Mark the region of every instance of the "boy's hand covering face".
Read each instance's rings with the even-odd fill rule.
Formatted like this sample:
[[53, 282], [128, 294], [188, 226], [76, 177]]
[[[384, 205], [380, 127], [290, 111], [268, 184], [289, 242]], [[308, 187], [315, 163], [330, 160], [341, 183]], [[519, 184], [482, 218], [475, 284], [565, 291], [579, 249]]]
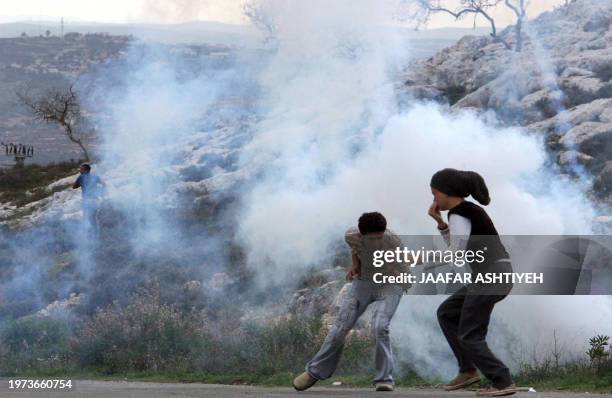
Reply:
[[434, 219], [437, 223], [439, 229], [445, 229], [446, 224], [443, 219], [441, 213], [440, 207], [437, 201], [436, 202], [435, 198], [428, 210], [428, 215]]
[[428, 210], [428, 215], [432, 217], [434, 220], [438, 221], [442, 219], [441, 212], [438, 203], [434, 200], [430, 206]]

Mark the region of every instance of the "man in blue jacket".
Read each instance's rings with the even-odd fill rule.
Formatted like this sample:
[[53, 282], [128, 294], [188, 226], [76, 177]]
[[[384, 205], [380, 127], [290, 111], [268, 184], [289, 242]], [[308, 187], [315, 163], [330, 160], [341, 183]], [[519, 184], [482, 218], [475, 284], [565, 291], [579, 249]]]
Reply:
[[91, 166], [87, 163], [81, 164], [79, 169], [80, 175], [74, 183], [72, 187], [74, 189], [81, 188], [82, 194], [82, 201], [83, 217], [86, 227], [91, 228], [96, 232], [98, 227], [96, 216], [100, 198], [102, 197], [105, 184], [100, 177], [92, 173], [91, 172]]

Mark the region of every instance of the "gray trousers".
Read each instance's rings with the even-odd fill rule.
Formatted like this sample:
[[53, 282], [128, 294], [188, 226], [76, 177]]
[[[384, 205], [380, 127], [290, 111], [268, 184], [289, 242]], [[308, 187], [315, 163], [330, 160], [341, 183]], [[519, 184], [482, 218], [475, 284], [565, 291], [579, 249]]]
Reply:
[[341, 303], [339, 312], [319, 351], [306, 366], [306, 371], [313, 377], [319, 380], [328, 379], [336, 369], [342, 353], [346, 336], [369, 305], [373, 303], [375, 306], [372, 319], [372, 323], [376, 341], [375, 365], [376, 371], [374, 382], [386, 382], [393, 383], [392, 371], [393, 367], [393, 361], [389, 333], [390, 322], [397, 308], [403, 293], [402, 287], [395, 285], [380, 286], [368, 281], [354, 280], [350, 291], [345, 300]]

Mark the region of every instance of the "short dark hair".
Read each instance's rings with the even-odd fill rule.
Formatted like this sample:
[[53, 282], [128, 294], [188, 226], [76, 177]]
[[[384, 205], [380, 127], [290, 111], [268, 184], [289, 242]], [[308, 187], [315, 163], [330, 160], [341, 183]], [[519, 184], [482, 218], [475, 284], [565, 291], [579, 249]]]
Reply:
[[89, 170], [90, 172], [91, 168], [90, 164], [87, 163], [83, 163], [79, 166], [85, 168], [88, 172]]
[[387, 222], [385, 218], [381, 213], [377, 212], [370, 212], [362, 214], [358, 221], [358, 228], [360, 233], [364, 235], [370, 233], [384, 232], [386, 230]]

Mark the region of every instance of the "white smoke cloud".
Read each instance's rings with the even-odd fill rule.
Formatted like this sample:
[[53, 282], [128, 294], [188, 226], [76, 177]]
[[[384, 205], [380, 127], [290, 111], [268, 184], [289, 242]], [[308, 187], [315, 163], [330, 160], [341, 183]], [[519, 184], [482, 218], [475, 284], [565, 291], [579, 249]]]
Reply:
[[[493, 199], [490, 211], [503, 234], [588, 233], [593, 212], [588, 202], [568, 181], [552, 181], [543, 170], [546, 155], [539, 139], [525, 134], [518, 128], [499, 128], [468, 111], [452, 115], [437, 105], [413, 103], [408, 109], [399, 110], [393, 84], [398, 67], [406, 61], [406, 48], [391, 30], [382, 27], [394, 10], [393, 2], [385, 2], [386, 7], [373, 7], [370, 1], [334, 2], [331, 10], [325, 2], [289, 7], [282, 1], [266, 1], [264, 11], [277, 28], [278, 50], [260, 80], [266, 94], [266, 112], [243, 158], [245, 164], [257, 164], [268, 173], [247, 198], [242, 226], [243, 238], [252, 244], [255, 264], [259, 253], [280, 264], [309, 265], [321, 259], [327, 243], [339, 236], [362, 212], [377, 209], [387, 215], [393, 228], [401, 234], [430, 233], [432, 224], [425, 213], [431, 201], [429, 178], [438, 168], [451, 167], [478, 170], [489, 183]], [[530, 186], [540, 184], [535, 194]], [[575, 209], [568, 215], [566, 208]]]
[[[256, 164], [264, 170], [264, 176], [245, 197], [240, 224], [241, 238], [250, 249], [250, 260], [263, 282], [286, 280], [298, 270], [325, 260], [331, 242], [340, 240], [345, 229], [354, 224], [361, 212], [377, 210], [386, 215], [392, 229], [401, 234], [434, 234], [435, 227], [425, 214], [431, 200], [428, 180], [436, 170], [446, 167], [476, 170], [484, 176], [490, 188], [492, 203], [487, 209], [502, 234], [545, 234], [590, 233], [594, 211], [580, 187], [545, 170], [547, 157], [540, 137], [528, 135], [519, 128], [499, 128], [491, 117], [482, 117], [470, 111], [452, 113], [436, 104], [413, 102], [407, 108], [399, 109], [393, 86], [398, 66], [405, 62], [408, 48], [395, 37], [393, 31], [382, 27], [399, 3], [390, 2], [350, 1], [292, 3], [280, 1], [261, 1], [260, 10], [276, 29], [276, 53], [261, 76], [266, 111], [242, 159], [243, 164]], [[555, 329], [566, 336], [580, 336], [573, 348], [579, 351], [587, 336], [597, 331], [607, 332], [601, 321], [612, 314], [608, 297], [510, 297], [499, 305], [491, 331], [493, 347], [506, 350], [505, 343], [516, 339], [526, 346]], [[404, 360], [418, 363], [423, 376], [447, 376], [456, 369], [435, 320], [435, 309], [443, 297], [408, 297], [403, 300], [393, 326]], [[509, 361], [513, 356], [509, 350], [500, 354]]]
[[196, 126], [203, 115], [217, 97], [220, 87], [224, 83], [223, 76], [217, 75], [213, 78], [204, 73], [191, 76], [184, 71], [187, 67], [180, 53], [172, 54], [172, 49], [137, 43], [133, 47], [128, 58], [127, 69], [120, 69], [121, 83], [114, 91], [106, 87], [100, 87], [103, 105], [96, 104], [109, 114], [110, 123], [105, 123], [101, 150], [102, 158], [99, 167], [100, 172], [109, 182], [109, 196], [115, 206], [124, 210], [134, 231], [133, 246], [147, 252], [162, 243], [165, 247], [181, 247], [176, 237], [177, 228], [174, 221], [163, 213], [165, 209], [174, 207], [176, 199], [172, 194], [172, 186], [182, 180], [176, 167], [182, 152], [198, 138]]
[[[544, 169], [547, 157], [540, 139], [517, 128], [500, 128], [492, 117], [468, 111], [453, 113], [437, 104], [414, 101], [404, 108], [397, 103], [398, 77], [410, 56], [410, 47], [388, 24], [402, 7], [402, 1], [339, 0], [332, 2], [317, 0], [306, 2], [266, 0], [252, 3], [274, 27], [276, 47], [260, 73], [260, 65], [245, 58], [243, 68], [252, 72], [262, 98], [258, 98], [259, 120], [253, 131], [253, 139], [244, 146], [239, 164], [253, 175], [262, 174], [241, 196], [242, 212], [227, 223], [238, 222], [238, 240], [248, 248], [249, 262], [261, 282], [295, 281], [309, 265], [324, 266], [332, 246], [364, 211], [380, 210], [387, 216], [391, 228], [401, 234], [434, 234], [435, 226], [425, 213], [432, 199], [428, 181], [435, 171], [446, 166], [477, 170], [487, 179], [493, 202], [487, 209], [502, 234], [540, 234], [589, 233], [593, 209], [579, 188]], [[187, 78], [177, 73], [185, 65], [173, 64], [172, 55], [162, 51], [140, 52], [133, 48], [121, 91], [101, 90], [112, 124], [104, 126], [103, 157], [98, 169], [109, 183], [109, 193], [114, 205], [122, 208], [128, 219], [121, 221], [132, 227], [133, 245], [137, 254], [166, 250], [179, 253], [188, 246], [176, 236], [178, 228], [163, 212], [177, 197], [168, 194], [182, 178], [178, 170], [192, 146], [218, 145], [212, 133], [199, 132], [201, 118], [225, 91], [236, 90], [237, 85], [227, 85], [224, 74], [204, 73]], [[594, 332], [609, 333], [601, 319], [610, 319], [610, 302], [608, 297], [508, 297], [496, 310], [491, 331], [492, 345], [504, 359], [514, 358], [506, 343], [517, 340], [529, 349], [531, 343], [557, 330], [561, 336], [577, 337], [571, 349], [582, 350], [582, 341]], [[455, 370], [450, 352], [436, 323], [435, 308], [444, 297], [404, 297], [392, 327], [403, 362], [412, 363], [423, 376], [447, 376]], [[236, 125], [228, 127], [239, 129], [238, 115], [232, 114], [225, 121]]]

